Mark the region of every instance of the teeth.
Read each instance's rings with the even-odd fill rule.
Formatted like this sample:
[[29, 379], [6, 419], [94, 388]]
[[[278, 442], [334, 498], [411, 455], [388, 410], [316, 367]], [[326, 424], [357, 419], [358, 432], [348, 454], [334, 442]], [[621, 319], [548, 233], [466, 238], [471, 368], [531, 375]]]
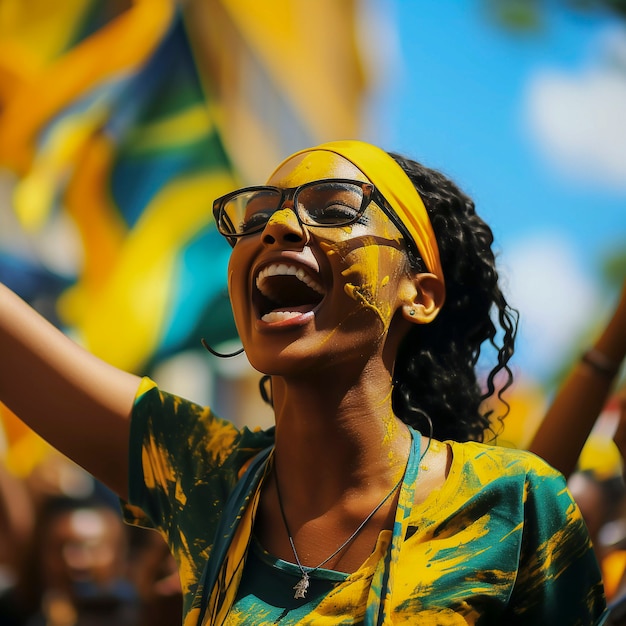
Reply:
[[263, 287], [263, 283], [266, 278], [272, 276], [294, 276], [303, 283], [307, 285], [311, 289], [322, 295], [325, 293], [322, 287], [301, 268], [297, 268], [293, 265], [281, 264], [272, 264], [261, 271], [256, 279], [256, 287], [266, 296], [271, 295]]
[[302, 314], [298, 312], [282, 311], [273, 311], [264, 315], [260, 318], [265, 322], [270, 323], [282, 321], [296, 317]]

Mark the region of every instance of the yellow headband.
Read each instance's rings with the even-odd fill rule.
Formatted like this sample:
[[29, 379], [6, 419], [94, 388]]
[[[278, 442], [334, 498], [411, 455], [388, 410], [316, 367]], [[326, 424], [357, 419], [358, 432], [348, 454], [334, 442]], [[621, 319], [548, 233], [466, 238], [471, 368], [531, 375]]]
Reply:
[[424, 204], [412, 182], [398, 163], [388, 154], [380, 148], [364, 142], [353, 140], [344, 140], [322, 144], [318, 146], [296, 152], [285, 159], [275, 170], [276, 172], [287, 160], [304, 153], [318, 151], [326, 151], [335, 153], [351, 162], [375, 185], [410, 233], [421, 255], [428, 270], [443, 281], [444, 280], [436, 238]]

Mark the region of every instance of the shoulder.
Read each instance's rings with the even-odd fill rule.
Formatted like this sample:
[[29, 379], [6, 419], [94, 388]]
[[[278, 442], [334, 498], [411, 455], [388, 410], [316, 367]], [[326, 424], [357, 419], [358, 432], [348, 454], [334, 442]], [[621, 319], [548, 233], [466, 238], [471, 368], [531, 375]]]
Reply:
[[463, 443], [448, 441], [453, 456], [452, 467], [463, 470], [487, 477], [495, 472], [498, 477], [513, 476], [538, 476], [559, 479], [563, 476], [545, 461], [530, 451], [474, 442], [467, 442]]
[[559, 492], [565, 488], [565, 480], [561, 474], [536, 455], [528, 451], [474, 442], [437, 441], [433, 439], [428, 445], [427, 452], [420, 462], [420, 478], [416, 489], [415, 504], [419, 504], [428, 499], [431, 493], [436, 492], [439, 499], [443, 493], [447, 499], [456, 500], [463, 494], [465, 498], [505, 492], [508, 498], [525, 499], [525, 494], [530, 490]]
[[424, 499], [416, 499], [414, 516], [422, 521], [428, 519], [435, 523], [443, 519], [449, 520], [487, 519], [503, 528], [511, 529], [521, 527], [540, 529], [544, 532], [554, 532], [567, 526], [579, 532], [581, 517], [562, 475], [539, 457], [527, 451], [471, 442], [462, 443], [445, 441], [451, 459], [448, 473], [441, 487], [433, 491]]
[[196, 458], [207, 456], [221, 463], [227, 457], [240, 448], [244, 449], [242, 455], [244, 459], [255, 454], [259, 450], [269, 446], [273, 443], [273, 428], [266, 430], [245, 428], [239, 428], [231, 422], [216, 415], [211, 408], [162, 390], [150, 378], [144, 378], [137, 392], [132, 414], [131, 431], [131, 438], [138, 443], [161, 449], [177, 450], [179, 454]]
[[468, 500], [477, 498], [484, 503], [488, 502], [507, 517], [512, 510], [517, 511], [516, 516], [537, 507], [562, 511], [572, 507], [572, 499], [567, 489], [565, 478], [541, 458], [528, 451], [472, 442], [462, 443], [446, 442], [450, 448], [452, 457], [448, 477], [442, 490], [450, 495], [456, 493]]

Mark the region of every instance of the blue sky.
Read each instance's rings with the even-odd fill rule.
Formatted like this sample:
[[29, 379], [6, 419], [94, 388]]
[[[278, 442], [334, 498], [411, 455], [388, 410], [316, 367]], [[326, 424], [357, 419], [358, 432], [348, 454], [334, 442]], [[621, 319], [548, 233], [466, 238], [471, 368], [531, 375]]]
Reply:
[[[558, 367], [565, 350], [596, 319], [602, 319], [617, 294], [607, 293], [599, 275], [605, 251], [626, 246], [626, 23], [607, 13], [574, 12], [562, 2], [544, 2], [543, 26], [533, 33], [514, 34], [486, 18], [481, 0], [422, 2], [413, 0], [373, 1], [369, 4], [377, 14], [376, 29], [380, 46], [374, 52], [380, 63], [364, 135], [384, 148], [402, 152], [446, 173], [474, 198], [479, 213], [492, 225], [510, 298], [522, 313], [518, 365], [529, 375], [541, 379]], [[622, 69], [614, 70], [618, 58]]]

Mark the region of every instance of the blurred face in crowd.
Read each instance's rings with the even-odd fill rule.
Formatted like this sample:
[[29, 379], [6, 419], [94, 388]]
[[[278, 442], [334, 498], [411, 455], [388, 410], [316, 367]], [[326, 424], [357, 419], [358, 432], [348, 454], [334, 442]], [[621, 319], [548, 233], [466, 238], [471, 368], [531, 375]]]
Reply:
[[71, 593], [73, 585], [78, 582], [87, 582], [103, 588], [124, 574], [125, 536], [122, 522], [114, 511], [104, 508], [86, 508], [63, 512], [51, 519], [49, 524], [45, 527], [41, 539], [41, 566], [44, 585], [48, 588], [57, 588]]

